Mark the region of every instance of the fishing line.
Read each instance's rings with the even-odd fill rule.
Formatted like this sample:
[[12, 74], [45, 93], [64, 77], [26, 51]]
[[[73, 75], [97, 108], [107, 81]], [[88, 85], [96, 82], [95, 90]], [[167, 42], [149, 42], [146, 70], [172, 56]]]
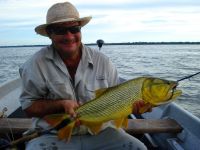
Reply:
[[[191, 75], [186, 76], [176, 81], [177, 83], [183, 80], [188, 79], [199, 74], [200, 74], [200, 72], [196, 72], [198, 73], [195, 73]], [[172, 93], [170, 98], [168, 99], [171, 99], [173, 97], [174, 93], [175, 89], [176, 91], [176, 86], [172, 88]]]
[[[195, 73], [191, 75], [186, 76], [176, 81], [177, 82], [179, 82], [183, 80], [188, 79], [199, 74], [200, 74], [200, 72], [196, 72], [198, 73]], [[173, 97], [174, 92], [176, 88], [176, 86], [172, 89], [172, 93], [171, 97]], [[170, 99], [171, 99], [171, 98], [170, 97]]]
[[184, 77], [176, 81], [179, 82], [183, 80], [188, 79], [199, 74], [200, 74], [200, 72], [196, 72], [198, 73], [195, 73], [191, 75]]

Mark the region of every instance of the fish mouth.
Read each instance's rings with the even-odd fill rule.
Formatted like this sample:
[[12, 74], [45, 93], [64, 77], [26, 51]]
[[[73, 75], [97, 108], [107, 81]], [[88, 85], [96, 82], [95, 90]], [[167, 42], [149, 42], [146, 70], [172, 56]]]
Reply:
[[168, 99], [173, 99], [181, 95], [182, 91], [178, 89], [177, 90], [178, 83], [174, 83], [176, 84], [172, 85], [172, 87], [170, 91], [168, 92], [171, 93], [171, 97]]
[[172, 85], [171, 86], [169, 89], [167, 96], [169, 98], [165, 99], [166, 100], [159, 103], [157, 103], [157, 105], [166, 104], [173, 101], [175, 99], [182, 94], [182, 91], [177, 89], [176, 89], [178, 85], [179, 84], [175, 83]]
[[171, 93], [174, 93], [175, 92], [178, 85], [177, 83], [173, 85], [171, 89]]

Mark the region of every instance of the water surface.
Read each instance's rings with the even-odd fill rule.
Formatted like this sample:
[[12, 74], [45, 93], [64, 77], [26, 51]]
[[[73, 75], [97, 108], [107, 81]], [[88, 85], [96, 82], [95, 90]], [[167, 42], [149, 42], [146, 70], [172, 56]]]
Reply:
[[[112, 61], [116, 66], [118, 70], [121, 77], [128, 79], [130, 79], [141, 76], [152, 76], [164, 78], [166, 79], [177, 80], [183, 77], [194, 73], [200, 71], [200, 45], [186, 45], [181, 45], [111, 45], [105, 45], [101, 50], [101, 52], [107, 55]], [[42, 47], [16, 47], [14, 48], [0, 48], [0, 84], [13, 79], [19, 77], [18, 70], [20, 65], [24, 63], [33, 54]], [[185, 80], [179, 84], [179, 87], [183, 92], [182, 96], [178, 98], [176, 102], [184, 108], [200, 118], [200, 75], [198, 75], [189, 80]], [[98, 50], [97, 46], [90, 46], [92, 47]]]

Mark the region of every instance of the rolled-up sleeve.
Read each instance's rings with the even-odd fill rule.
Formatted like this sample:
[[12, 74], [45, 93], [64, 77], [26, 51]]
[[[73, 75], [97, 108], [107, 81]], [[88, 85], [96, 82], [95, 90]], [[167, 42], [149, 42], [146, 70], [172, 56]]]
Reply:
[[29, 61], [30, 62], [25, 63], [22, 67], [20, 67], [19, 71], [22, 82], [22, 92], [19, 99], [20, 103], [21, 103], [22, 109], [26, 109], [27, 108], [36, 100], [45, 98], [44, 95], [46, 95], [46, 91], [44, 79], [42, 77], [42, 73], [41, 73], [37, 63], [33, 63]]

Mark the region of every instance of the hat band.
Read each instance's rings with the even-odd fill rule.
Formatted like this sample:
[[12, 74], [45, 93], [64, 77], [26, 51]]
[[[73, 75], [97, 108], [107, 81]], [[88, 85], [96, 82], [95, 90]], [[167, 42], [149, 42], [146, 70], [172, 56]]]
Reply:
[[67, 16], [59, 16], [58, 18], [58, 16], [51, 18], [47, 18], [47, 23], [50, 24], [48, 23], [58, 22], [62, 20], [73, 20], [80, 19], [76, 16], [71, 15], [69, 16], [65, 17]]

